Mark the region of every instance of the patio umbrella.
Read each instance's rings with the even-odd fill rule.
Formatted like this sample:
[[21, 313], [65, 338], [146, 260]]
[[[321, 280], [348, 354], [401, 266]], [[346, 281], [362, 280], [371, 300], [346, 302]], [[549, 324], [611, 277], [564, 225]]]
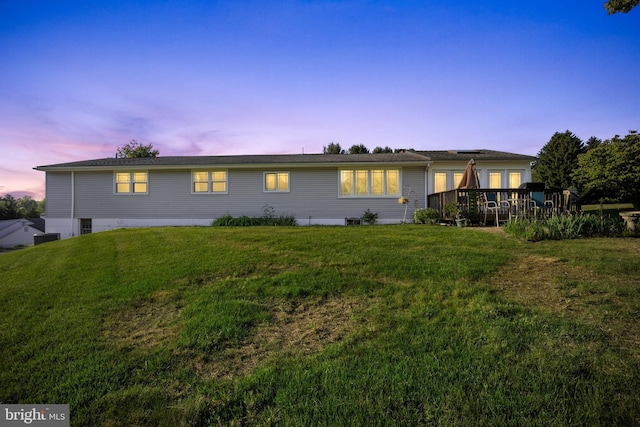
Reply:
[[456, 189], [476, 189], [480, 188], [480, 183], [475, 161], [472, 158], [468, 163], [461, 180]]
[[[459, 184], [458, 183], [457, 189], [480, 189], [480, 184], [476, 164], [474, 159], [470, 159], [464, 172]], [[467, 197], [463, 197], [463, 204], [466, 205], [464, 209], [468, 214], [473, 215], [477, 214], [478, 208], [478, 201], [476, 192], [470, 190], [466, 196]]]

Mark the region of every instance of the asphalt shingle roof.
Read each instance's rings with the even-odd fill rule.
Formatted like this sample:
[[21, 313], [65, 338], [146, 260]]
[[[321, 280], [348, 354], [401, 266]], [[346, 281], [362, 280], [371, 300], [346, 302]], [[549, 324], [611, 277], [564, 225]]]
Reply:
[[426, 162], [430, 159], [413, 152], [406, 152], [402, 153], [356, 154], [303, 154], [261, 155], [209, 156], [176, 156], [141, 158], [107, 158], [72, 162], [35, 167], [39, 170], [45, 170], [106, 167], [137, 167], [141, 166], [152, 167], [175, 166], [222, 165], [241, 165], [296, 164], [302, 165], [346, 163], [389, 163]]
[[434, 161], [469, 161], [470, 159], [479, 160], [514, 160], [531, 161], [535, 160], [535, 157], [531, 156], [506, 152], [483, 149], [474, 150], [468, 149], [466, 150], [447, 150], [425, 151], [418, 151], [416, 152]]
[[409, 151], [398, 153], [360, 154], [297, 154], [263, 155], [202, 156], [175, 156], [140, 158], [108, 158], [78, 161], [57, 164], [38, 166], [34, 169], [43, 171], [106, 168], [151, 167], [165, 168], [172, 167], [191, 167], [205, 165], [233, 165], [237, 166], [278, 165], [322, 165], [360, 163], [426, 163], [439, 160], [456, 161], [467, 161], [472, 158], [476, 160], [520, 160], [533, 161], [535, 157], [511, 153], [482, 149], [474, 150]]

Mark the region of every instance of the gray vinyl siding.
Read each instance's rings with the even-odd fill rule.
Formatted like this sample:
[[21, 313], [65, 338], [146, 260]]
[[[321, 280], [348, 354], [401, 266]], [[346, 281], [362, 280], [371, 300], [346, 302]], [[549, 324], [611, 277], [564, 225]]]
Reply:
[[47, 217], [54, 218], [71, 218], [71, 206], [72, 202], [71, 189], [71, 172], [47, 172], [46, 177], [46, 200], [45, 213]]
[[[114, 195], [114, 177], [112, 171], [75, 172], [75, 218], [158, 218], [213, 219], [226, 214], [256, 216], [262, 215], [265, 204], [273, 207], [277, 215], [294, 215], [302, 225], [310, 218], [320, 219], [352, 217], [359, 217], [368, 209], [379, 213], [379, 220], [402, 218], [405, 208], [397, 203], [397, 197], [385, 198], [338, 198], [338, 168], [275, 168], [271, 169], [228, 169], [228, 194], [192, 194], [191, 189], [191, 169], [177, 170], [148, 170], [148, 195]], [[70, 174], [47, 172], [47, 215], [70, 216], [71, 193]], [[285, 193], [264, 193], [263, 188], [263, 175], [265, 171], [284, 171], [290, 173], [290, 191]], [[405, 188], [410, 186], [419, 202], [419, 206], [424, 206], [424, 169], [403, 167], [402, 183]], [[56, 208], [50, 214], [49, 203]], [[413, 212], [413, 195], [409, 211]]]

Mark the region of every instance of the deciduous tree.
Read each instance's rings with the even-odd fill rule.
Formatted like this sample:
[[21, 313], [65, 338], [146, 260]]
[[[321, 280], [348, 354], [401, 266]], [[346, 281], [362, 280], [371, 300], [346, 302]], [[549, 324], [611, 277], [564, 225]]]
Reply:
[[18, 218], [18, 204], [16, 199], [10, 194], [6, 194], [3, 198], [0, 198], [0, 219], [13, 219]]
[[17, 211], [18, 217], [23, 218], [33, 218], [39, 216], [38, 211], [38, 202], [33, 199], [33, 198], [29, 196], [25, 196], [17, 200]]
[[617, 12], [627, 13], [639, 4], [640, 4], [640, 0], [609, 0], [604, 3], [604, 7], [605, 7], [609, 14], [613, 14]]
[[122, 147], [118, 147], [116, 157], [123, 158], [134, 158], [157, 157], [160, 151], [154, 150], [152, 144], [144, 145], [134, 140]]
[[631, 202], [640, 209], [640, 136], [636, 131], [632, 131], [622, 139], [617, 135], [611, 139], [605, 141], [578, 157], [579, 168], [574, 172], [574, 177], [579, 186], [583, 189], [586, 197], [590, 199], [604, 198], [609, 200]]
[[38, 217], [43, 216], [41, 215], [45, 214], [46, 208], [46, 198], [42, 199], [44, 200], [38, 201]]

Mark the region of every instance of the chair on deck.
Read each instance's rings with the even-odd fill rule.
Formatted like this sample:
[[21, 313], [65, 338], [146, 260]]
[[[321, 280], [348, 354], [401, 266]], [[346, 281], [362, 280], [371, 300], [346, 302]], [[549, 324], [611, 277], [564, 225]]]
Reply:
[[483, 225], [486, 226], [487, 218], [489, 214], [495, 214], [495, 224], [497, 228], [499, 225], [499, 214], [504, 211], [509, 212], [510, 210], [510, 204], [505, 201], [498, 202], [496, 199], [496, 194], [492, 193], [483, 193], [478, 199], [478, 205], [481, 206], [484, 211], [484, 221]]
[[552, 200], [546, 200], [544, 192], [540, 191], [538, 192], [532, 192], [531, 195], [532, 202], [536, 205], [532, 206], [535, 208], [536, 216], [537, 216], [538, 211], [541, 211], [543, 215], [548, 216], [553, 215], [554, 211], [554, 205]]

